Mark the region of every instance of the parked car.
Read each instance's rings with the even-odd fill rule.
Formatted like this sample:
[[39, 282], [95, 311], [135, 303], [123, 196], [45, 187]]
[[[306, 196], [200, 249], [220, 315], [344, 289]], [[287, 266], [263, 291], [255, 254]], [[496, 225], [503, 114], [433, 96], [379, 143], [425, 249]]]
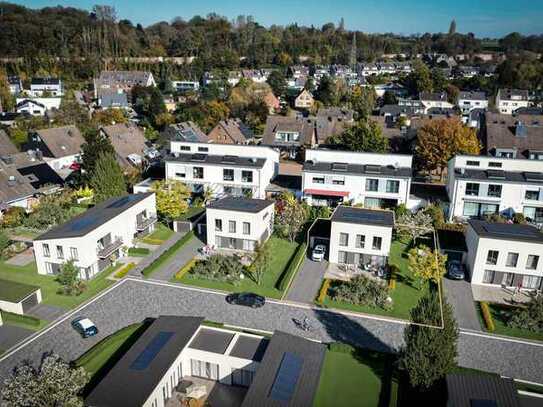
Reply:
[[252, 307], [250, 308], [259, 308], [265, 305], [265, 297], [261, 296], [254, 293], [246, 292], [241, 293], [235, 293], [231, 294], [226, 297], [226, 301], [230, 304]]
[[454, 280], [464, 280], [465, 278], [465, 270], [464, 266], [460, 261], [456, 260], [452, 260], [448, 262], [447, 269], [447, 277]]
[[72, 327], [84, 338], [90, 337], [98, 334], [98, 329], [95, 325], [89, 318], [85, 317], [78, 317], [71, 322]]
[[315, 261], [319, 262], [325, 259], [326, 248], [325, 245], [320, 245], [320, 244], [315, 246], [312, 252], [312, 256], [311, 257], [313, 261]]

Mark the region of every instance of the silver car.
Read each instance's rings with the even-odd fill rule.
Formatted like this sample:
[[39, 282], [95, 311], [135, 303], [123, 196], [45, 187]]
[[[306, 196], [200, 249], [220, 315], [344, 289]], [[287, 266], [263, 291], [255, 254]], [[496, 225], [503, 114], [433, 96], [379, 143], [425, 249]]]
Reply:
[[312, 256], [311, 257], [313, 261], [319, 262], [324, 260], [326, 251], [326, 247], [323, 245], [321, 245], [320, 244], [315, 246], [312, 252]]

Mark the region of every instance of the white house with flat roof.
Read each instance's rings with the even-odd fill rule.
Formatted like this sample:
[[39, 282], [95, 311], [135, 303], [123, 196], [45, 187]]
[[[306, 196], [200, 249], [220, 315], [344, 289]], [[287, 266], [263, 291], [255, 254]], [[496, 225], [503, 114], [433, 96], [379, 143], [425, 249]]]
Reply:
[[480, 220], [469, 220], [465, 235], [468, 250], [466, 264], [471, 277], [471, 283], [536, 290], [542, 289], [543, 273], [543, 234], [536, 228], [530, 225], [503, 223], [492, 223]]
[[468, 114], [474, 109], [488, 109], [488, 100], [485, 92], [465, 91], [461, 91], [458, 96], [457, 105], [463, 114]]
[[517, 109], [522, 108], [528, 107], [530, 104], [529, 90], [509, 89], [499, 89], [496, 98], [495, 102], [496, 107], [501, 114], [513, 114]]
[[202, 192], [209, 187], [214, 197], [233, 196], [248, 196], [261, 199], [265, 198], [265, 190], [278, 173], [279, 165], [279, 153], [270, 147], [246, 145], [188, 142], [184, 141], [171, 141], [171, 154], [165, 158], [166, 168], [166, 178], [181, 181], [191, 187], [193, 192]]
[[242, 250], [247, 251], [253, 251], [257, 242], [261, 244], [265, 242], [271, 235], [273, 231], [274, 217], [274, 201], [261, 199], [251, 199], [240, 197], [227, 197], [222, 199], [212, 202], [206, 207], [206, 222], [207, 244], [220, 249]]
[[515, 213], [522, 213], [530, 221], [537, 223], [543, 223], [543, 161], [522, 159], [502, 158], [483, 156], [473, 156], [459, 155], [452, 158], [448, 164], [448, 179], [446, 187], [450, 202], [449, 213], [449, 220], [456, 218], [462, 219], [477, 218], [492, 214], [502, 214], [506, 216], [511, 216]]
[[80, 278], [87, 280], [91, 278], [108, 267], [118, 258], [125, 255], [123, 247], [132, 247], [134, 243], [134, 238], [152, 232], [157, 219], [156, 212], [156, 199], [154, 193], [143, 193], [123, 196], [109, 199], [65, 223], [50, 230], [34, 239], [33, 244], [38, 273], [46, 275], [57, 274], [63, 264], [72, 259], [80, 271]]
[[385, 266], [390, 252], [394, 222], [394, 216], [392, 211], [382, 210], [372, 210], [338, 205], [331, 217], [330, 241], [329, 246], [329, 263], [346, 264], [352, 264], [364, 268], [370, 266], [374, 267]]
[[408, 205], [412, 172], [412, 155], [368, 153], [320, 149], [307, 149], [305, 155], [306, 159], [302, 170], [302, 188], [304, 199], [313, 206], [332, 205], [349, 201], [356, 204], [361, 203], [367, 208], [383, 208], [394, 207], [400, 204]]

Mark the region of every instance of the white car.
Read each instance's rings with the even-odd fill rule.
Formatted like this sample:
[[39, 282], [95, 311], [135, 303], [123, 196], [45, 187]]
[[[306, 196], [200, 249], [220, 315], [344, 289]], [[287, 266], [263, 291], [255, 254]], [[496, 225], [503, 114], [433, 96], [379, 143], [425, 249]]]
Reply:
[[71, 322], [72, 327], [84, 338], [86, 338], [98, 334], [98, 330], [94, 323], [88, 318], [84, 317], [78, 317]]
[[312, 260], [318, 262], [322, 261], [325, 257], [326, 249], [325, 245], [323, 245], [319, 244], [314, 247], [312, 253]]

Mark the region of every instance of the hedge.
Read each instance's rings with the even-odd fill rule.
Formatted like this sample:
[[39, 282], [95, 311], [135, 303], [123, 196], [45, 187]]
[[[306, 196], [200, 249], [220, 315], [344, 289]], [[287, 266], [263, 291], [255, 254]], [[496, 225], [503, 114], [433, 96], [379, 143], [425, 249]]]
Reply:
[[164, 240], [151, 238], [147, 237], [148, 238], [143, 238], [142, 241], [148, 244], [155, 245], [160, 245], [164, 243]]
[[0, 312], [2, 315], [2, 319], [4, 323], [9, 323], [25, 325], [35, 327], [39, 327], [41, 323], [41, 320], [35, 317], [28, 315], [22, 315], [1, 310]]
[[306, 242], [299, 245], [291, 259], [287, 268], [281, 276], [279, 281], [277, 285], [278, 290], [283, 291], [287, 289], [293, 277], [297, 272], [301, 264], [305, 257], [307, 248]]
[[123, 278], [131, 269], [135, 267], [135, 263], [130, 263], [126, 265], [118, 271], [116, 272], [114, 276], [117, 278]]
[[325, 300], [330, 286], [331, 280], [325, 278], [322, 283], [316, 301], [318, 304], [322, 304]]
[[487, 302], [481, 301], [480, 306], [483, 318], [486, 328], [489, 332], [493, 332], [495, 329], [495, 327], [491, 313]]
[[191, 269], [193, 268], [196, 263], [198, 259], [195, 257], [194, 257], [185, 264], [175, 275], [175, 279], [180, 280], [181, 280], [184, 275]]
[[150, 252], [151, 251], [147, 248], [142, 247], [142, 248], [133, 247], [128, 249], [128, 255], [133, 256], [145, 256], [149, 254]]

